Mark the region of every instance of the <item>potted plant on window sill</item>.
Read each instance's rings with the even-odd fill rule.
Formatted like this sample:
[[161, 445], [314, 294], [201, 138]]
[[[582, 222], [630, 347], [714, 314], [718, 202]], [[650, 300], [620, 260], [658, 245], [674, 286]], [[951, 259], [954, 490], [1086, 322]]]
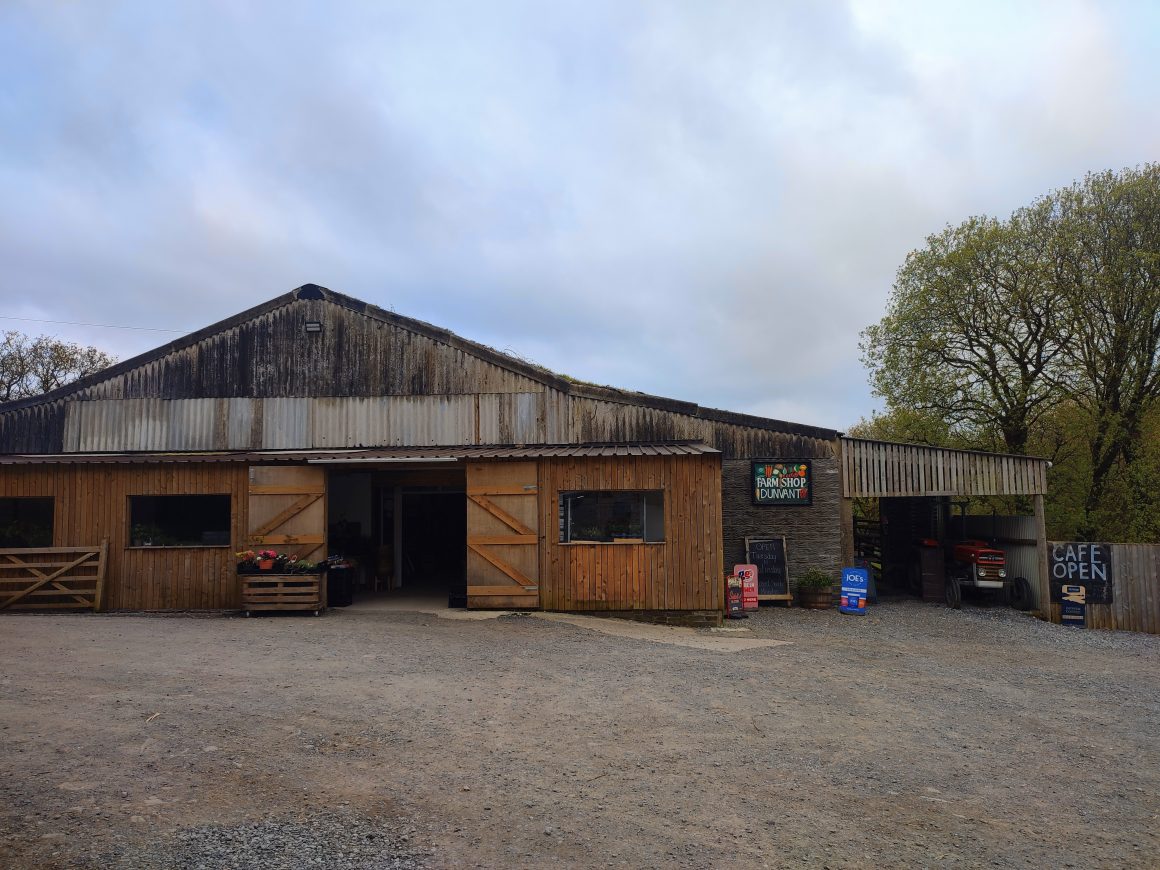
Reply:
[[805, 571], [794, 581], [795, 593], [795, 600], [800, 607], [811, 609], [828, 609], [833, 607], [833, 594], [834, 578], [822, 570], [814, 568]]

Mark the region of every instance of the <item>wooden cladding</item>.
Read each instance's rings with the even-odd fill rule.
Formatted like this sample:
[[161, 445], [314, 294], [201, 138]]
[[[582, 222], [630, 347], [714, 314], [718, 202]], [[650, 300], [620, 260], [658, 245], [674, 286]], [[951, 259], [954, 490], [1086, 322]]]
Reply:
[[[703, 455], [562, 457], [530, 461], [469, 463], [467, 470], [468, 605], [474, 607], [538, 607], [557, 610], [720, 610], [722, 603], [722, 491], [720, 454]], [[250, 542], [293, 552], [307, 559], [324, 546], [326, 470], [312, 466], [245, 466], [238, 463], [11, 465], [0, 470], [0, 496], [50, 496], [54, 498], [54, 547], [75, 547], [108, 538], [104, 603], [107, 609], [161, 610], [234, 609], [241, 605], [234, 551]], [[560, 543], [559, 492], [576, 490], [646, 490], [663, 492], [665, 541], [656, 543]], [[168, 547], [129, 547], [128, 502], [133, 495], [223, 494], [230, 496], [230, 546]]]
[[129, 496], [139, 495], [229, 494], [231, 507], [231, 542], [245, 540], [247, 473], [246, 466], [184, 463], [180, 464], [115, 466], [57, 465], [9, 467], [0, 470], [0, 496], [54, 496], [53, 547], [87, 547], [108, 538], [102, 609], [172, 610], [234, 608], [239, 605], [233, 546], [165, 547], [130, 547]]
[[847, 498], [864, 497], [1030, 495], [1046, 493], [1048, 461], [1038, 458], [976, 452], [848, 438], [841, 440], [842, 464], [842, 495]]
[[537, 500], [539, 492], [536, 462], [470, 463], [467, 468], [467, 603], [469, 608], [522, 607], [539, 607], [538, 525]]
[[101, 610], [108, 542], [91, 547], [60, 547], [5, 549], [0, 550], [0, 609], [82, 609]]
[[[722, 560], [721, 461], [717, 454], [691, 457], [647, 457], [544, 459], [540, 461], [540, 599], [543, 609], [591, 611], [656, 610], [721, 610], [722, 602], [723, 564]], [[657, 543], [560, 543], [559, 495], [564, 490], [663, 490], [666, 541]]]
[[326, 470], [317, 466], [252, 466], [249, 470], [248, 503], [248, 546], [257, 549], [293, 550], [292, 554], [305, 561], [319, 561], [325, 557], [326, 525]]

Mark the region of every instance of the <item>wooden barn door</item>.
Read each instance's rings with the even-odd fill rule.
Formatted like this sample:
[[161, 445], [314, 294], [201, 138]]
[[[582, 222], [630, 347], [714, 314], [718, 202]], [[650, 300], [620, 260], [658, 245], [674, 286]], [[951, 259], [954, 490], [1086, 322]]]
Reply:
[[467, 603], [469, 608], [539, 608], [538, 510], [537, 464], [533, 462], [496, 462], [471, 464], [467, 467]]
[[249, 471], [248, 524], [249, 546], [255, 549], [267, 548], [297, 556], [302, 560], [319, 561], [325, 558], [326, 522], [326, 472], [323, 468], [307, 466], [252, 466]]

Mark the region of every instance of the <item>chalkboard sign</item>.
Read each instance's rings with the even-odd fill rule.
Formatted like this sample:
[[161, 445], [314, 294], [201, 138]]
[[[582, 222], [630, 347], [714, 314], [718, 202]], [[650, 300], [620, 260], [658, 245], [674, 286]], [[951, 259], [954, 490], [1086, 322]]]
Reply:
[[780, 599], [789, 600], [791, 597], [787, 567], [785, 537], [760, 538], [748, 536], [745, 540], [746, 548], [746, 561], [758, 567], [758, 599], [773, 600]]
[[1049, 551], [1052, 578], [1051, 591], [1053, 601], [1060, 602], [1065, 598], [1064, 587], [1078, 584], [1086, 587], [1086, 604], [1112, 604], [1114, 597], [1112, 577], [1112, 561], [1110, 545], [1102, 543], [1074, 542], [1052, 543]]

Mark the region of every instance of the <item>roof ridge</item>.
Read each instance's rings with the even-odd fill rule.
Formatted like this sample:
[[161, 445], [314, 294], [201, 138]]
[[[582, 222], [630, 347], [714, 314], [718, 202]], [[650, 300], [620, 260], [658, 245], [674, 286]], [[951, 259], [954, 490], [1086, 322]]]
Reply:
[[0, 404], [0, 413], [54, 402], [224, 332], [254, 318], [299, 300], [324, 301], [426, 337], [528, 378], [563, 393], [589, 399], [650, 408], [716, 422], [764, 429], [826, 440], [838, 437], [839, 433], [832, 429], [704, 407], [698, 404], [620, 388], [583, 383], [459, 335], [447, 329], [391, 311], [317, 284], [307, 283], [267, 301], [126, 360], [43, 394]]

